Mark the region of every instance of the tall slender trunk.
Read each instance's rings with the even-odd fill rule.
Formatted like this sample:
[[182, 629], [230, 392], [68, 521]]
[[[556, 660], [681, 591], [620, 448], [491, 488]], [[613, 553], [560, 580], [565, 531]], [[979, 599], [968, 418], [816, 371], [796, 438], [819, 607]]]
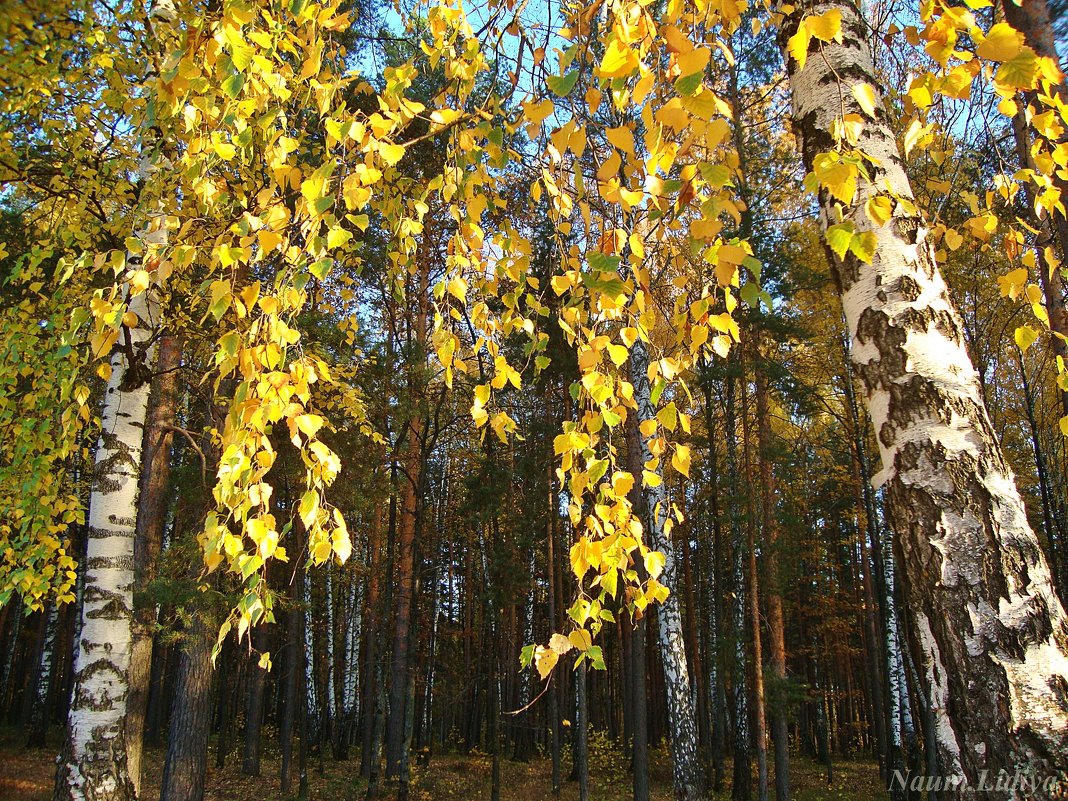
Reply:
[[303, 659], [304, 673], [306, 715], [310, 747], [312, 744], [321, 745], [321, 735], [324, 725], [323, 705], [319, 702], [318, 676], [315, 666], [316, 662], [315, 631], [315, 614], [313, 588], [313, 575], [305, 571], [302, 581], [303, 606], [304, 610], [303, 641], [304, 655]]
[[178, 675], [173, 695], [174, 703], [168, 729], [168, 744], [161, 785], [161, 801], [203, 801], [204, 796], [211, 722], [213, 664], [211, 656], [217, 625], [212, 616], [203, 610], [197, 610], [190, 615], [191, 622], [182, 639]]
[[[357, 723], [358, 692], [360, 683], [360, 646], [363, 629], [363, 615], [364, 587], [362, 575], [350, 570], [350, 585], [346, 604], [347, 614], [345, 619], [343, 676], [342, 681], [342, 712], [337, 741], [338, 758], [347, 758]], [[363, 548], [357, 541], [356, 565], [364, 562]]]
[[[554, 486], [553, 461], [550, 457], [547, 463], [548, 482], [547, 525], [547, 572], [549, 628], [552, 632], [558, 631], [558, 606], [560, 602], [558, 598], [556, 576], [557, 571], [555, 547], [557, 521], [559, 514], [558, 497]], [[559, 800], [561, 792], [561, 748], [559, 679], [549, 687], [550, 744], [551, 766], [551, 790], [554, 798]]]
[[[292, 787], [293, 761], [293, 743], [295, 731], [298, 727], [298, 683], [303, 661], [301, 654], [301, 609], [296, 603], [292, 603], [286, 615], [286, 643], [284, 687], [284, 707], [280, 730], [281, 747], [280, 788], [283, 793], [289, 793]], [[299, 552], [299, 548], [294, 548], [294, 552]]]
[[576, 684], [576, 724], [574, 732], [574, 769], [577, 777], [579, 801], [589, 801], [589, 769], [588, 746], [588, 685], [587, 666], [585, 661], [575, 670]]
[[[241, 771], [244, 775], [255, 776], [260, 775], [261, 752], [261, 736], [263, 723], [266, 682], [266, 670], [257, 664], [250, 664], [247, 687], [244, 736]], [[256, 652], [262, 652], [268, 650], [264, 645], [266, 635], [263, 626], [257, 626], [252, 633], [252, 639]]]
[[764, 534], [764, 557], [766, 576], [765, 594], [768, 610], [768, 628], [770, 648], [770, 670], [774, 684], [771, 711], [774, 752], [776, 797], [777, 801], [788, 801], [790, 793], [788, 724], [784, 697], [786, 678], [785, 630], [779, 571], [780, 532], [776, 507], [776, 486], [773, 468], [774, 458], [774, 446], [768, 398], [770, 390], [767, 369], [758, 362], [756, 372], [756, 404], [759, 463], [761, 491], [761, 517]]
[[[745, 642], [746, 603], [744, 538], [741, 502], [736, 496], [730, 500], [730, 516], [732, 564], [731, 579], [732, 584], [733, 668], [734, 753], [732, 789], [732, 801], [748, 801], [751, 794], [751, 761], [749, 727], [749, 710], [746, 686], [747, 682], [747, 664]], [[736, 411], [736, 377], [728, 374], [726, 390], [726, 415], [725, 436], [727, 459], [728, 481], [730, 486], [741, 486], [737, 450]]]
[[1065, 584], [1065, 556], [1063, 549], [1068, 545], [1053, 500], [1053, 492], [1035, 413], [1035, 403], [1022, 352], [1016, 347], [1015, 353], [1021, 381], [1025, 411], [1038, 482], [1044, 530], [1050, 554], [1050, 560], [1057, 586], [1062, 598], [1068, 590]]
[[724, 773], [726, 721], [726, 697], [721, 669], [720, 594], [720, 550], [723, 544], [720, 515], [718, 454], [716, 448], [716, 429], [711, 390], [711, 376], [706, 376], [703, 385], [708, 453], [706, 467], [708, 482], [708, 508], [706, 516], [705, 571], [705, 611], [709, 636], [707, 661], [711, 738], [711, 753], [713, 788], [716, 792], [720, 790]]
[[332, 561], [327, 563], [325, 581], [326, 631], [325, 646], [323, 655], [326, 668], [325, 698], [323, 704], [323, 715], [324, 721], [323, 728], [320, 734], [320, 754], [325, 748], [325, 743], [329, 740], [333, 742], [333, 728], [338, 717], [336, 713], [336, 703], [337, 699], [334, 674], [335, 660], [334, 624], [335, 626], [333, 579], [334, 566]]
[[747, 536], [748, 609], [750, 624], [750, 638], [753, 650], [752, 666], [755, 733], [754, 737], [758, 772], [758, 801], [768, 801], [767, 735], [762, 640], [760, 614], [760, 587], [757, 566], [757, 546], [756, 539], [757, 527], [752, 510], [751, 494], [756, 484], [753, 480], [750, 453], [752, 441], [749, 424], [748, 393], [745, 388], [743, 352], [740, 348], [739, 355], [744, 377], [740, 383], [743, 389], [741, 409], [745, 471], [746, 502], [747, 510], [746, 524]]
[[[58, 766], [55, 789], [55, 801], [124, 801], [136, 797], [127, 762], [125, 724], [132, 636], [135, 526], [144, 429], [149, 399], [148, 365], [153, 361], [146, 296], [141, 294], [129, 304], [140, 320], [136, 328], [123, 330], [126, 346], [116, 348], [111, 360], [111, 375], [106, 391], [89, 508], [84, 597], [74, 664], [74, 686], [65, 744]], [[129, 364], [128, 356], [139, 360]]]
[[27, 747], [44, 747], [48, 727], [52, 713], [51, 700], [54, 681], [56, 657], [56, 644], [59, 616], [59, 606], [54, 602], [50, 602], [44, 622], [43, 635], [39, 656], [35, 680], [31, 689], [31, 706], [29, 718]]
[[137, 595], [144, 592], [155, 577], [157, 563], [162, 545], [168, 503], [167, 492], [170, 474], [171, 429], [175, 421], [179, 368], [181, 360], [181, 347], [178, 336], [166, 334], [159, 338], [156, 375], [153, 384], [143, 444], [143, 462], [134, 549], [135, 581], [133, 637], [129, 675], [130, 688], [127, 703], [126, 734], [129, 773], [136, 792], [140, 794], [142, 748], [151, 676], [156, 604]]
[[[975, 787], [982, 770], [1014, 772], [1018, 766], [1043, 775], [1059, 770], [1068, 755], [1068, 702], [1068, 639], [1064, 611], [1052, 588], [1049, 571], [984, 407], [976, 374], [964, 345], [962, 326], [939, 271], [924, 219], [899, 207], [884, 225], [868, 218], [865, 204], [885, 187], [899, 198], [913, 198], [895, 140], [881, 108], [866, 120], [858, 146], [874, 160], [874, 180], [860, 177], [855, 198], [843, 208], [824, 190], [820, 196], [822, 225], [841, 219], [876, 238], [872, 265], [864, 264], [851, 255], [832, 261], [853, 343], [852, 359], [865, 391], [884, 466], [876, 481], [886, 486], [887, 505], [903, 568], [903, 582], [923, 660], [924, 683], [930, 697], [939, 754], [947, 775], [964, 777]], [[802, 69], [789, 59], [795, 126], [807, 168], [819, 153], [833, 149], [832, 125], [841, 112], [864, 114], [851, 91], [858, 83], [879, 86], [867, 44], [867, 27], [856, 5], [820, 2], [806, 12], [840, 11], [844, 41], [823, 43]], [[783, 44], [797, 30], [803, 11], [788, 15], [781, 32]], [[958, 788], [943, 795], [960, 798], [964, 790]]]
[[382, 513], [379, 507], [372, 512], [372, 518], [368, 539], [368, 560], [369, 564], [366, 639], [362, 709], [361, 761], [360, 776], [370, 779], [373, 765], [379, 757], [372, 747], [375, 724], [380, 674], [379, 643], [382, 626], [380, 595]]
[[[1024, 181], [1028, 213], [1037, 230], [1038, 274], [1051, 329], [1056, 335], [1050, 339], [1055, 355], [1068, 360], [1068, 342], [1061, 338], [1068, 336], [1068, 311], [1065, 307], [1065, 289], [1062, 270], [1068, 259], [1068, 215], [1063, 208], [1059, 211], [1036, 213], [1036, 188], [1028, 181]], [[1060, 63], [1052, 26], [1050, 10], [1046, 0], [1023, 0], [1018, 4], [1013, 0], [999, 2], [1007, 22], [1024, 36], [1024, 40], [1038, 55], [1048, 57]], [[1028, 123], [1029, 113], [1021, 107], [1012, 120], [1015, 142], [1021, 169], [1035, 169], [1035, 158], [1032, 151], [1033, 141]], [[1059, 191], [1062, 202], [1068, 202], [1068, 181], [1056, 170], [1051, 177], [1054, 185]], [[1057, 150], [1058, 143], [1039, 136], [1037, 141], [1049, 155]], [[1061, 390], [1060, 394], [1062, 413], [1068, 415], [1068, 391]], [[1059, 245], [1059, 264], [1046, 258], [1045, 250], [1048, 246], [1056, 255]], [[1064, 80], [1056, 90], [1062, 101], [1068, 100]], [[1025, 93], [1025, 102], [1030, 105], [1036, 101], [1036, 92]], [[1035, 103], [1034, 113], [1043, 112]]]
[[[644, 529], [650, 546], [665, 555], [665, 564], [658, 580], [671, 592], [666, 600], [657, 610], [659, 642], [664, 667], [671, 748], [674, 795], [676, 801], [693, 801], [704, 797], [706, 783], [698, 752], [697, 727], [690, 684], [679, 596], [679, 585], [674, 548], [665, 525], [669, 514], [669, 504], [662, 482], [656, 486], [646, 485], [643, 490]], [[639, 422], [656, 419], [656, 412], [651, 401], [651, 389], [648, 376], [649, 358], [646, 344], [640, 339], [631, 347], [630, 370]], [[647, 441], [640, 435], [639, 440], [642, 465], [650, 463], [653, 457]]]
[[432, 235], [428, 224], [417, 255], [418, 272], [414, 279], [414, 309], [411, 316], [409, 330], [408, 420], [406, 425], [402, 499], [399, 531], [396, 546], [396, 573], [393, 603], [394, 615], [389, 712], [386, 734], [386, 774], [388, 778], [399, 778], [402, 766], [409, 674], [412, 669], [410, 650], [411, 640], [412, 608], [414, 599], [416, 536], [423, 481], [423, 441], [424, 423], [420, 405], [424, 391], [423, 363], [427, 339], [427, 296], [431, 254], [430, 240]]
[[[631, 660], [626, 670], [631, 674], [630, 681], [631, 697], [625, 700], [632, 711], [632, 771], [633, 801], [650, 801], [649, 756], [648, 698], [646, 668], [647, 650], [646, 646], [648, 625], [646, 615], [639, 612], [635, 619], [633, 611], [629, 618], [633, 627], [630, 651]], [[641, 475], [642, 468], [641, 453], [641, 435], [637, 418], [632, 414], [627, 421], [627, 469], [634, 476]], [[633, 508], [645, 517], [643, 492], [636, 481], [631, 489], [630, 498]], [[646, 578], [644, 566], [640, 564], [635, 566], [642, 581]]]

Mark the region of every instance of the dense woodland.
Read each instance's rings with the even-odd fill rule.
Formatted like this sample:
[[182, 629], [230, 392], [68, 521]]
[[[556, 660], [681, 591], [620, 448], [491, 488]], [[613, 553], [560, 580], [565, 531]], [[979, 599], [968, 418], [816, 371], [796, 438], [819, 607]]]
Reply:
[[[308, 0], [128, 3], [25, 0], [4, 7], [0, 44], [0, 715], [32, 749], [61, 749], [55, 799], [135, 799], [146, 749], [164, 750], [161, 801], [202, 801], [207, 768], [238, 770], [304, 798], [316, 760], [341, 760], [352, 778], [349, 796], [408, 798], [411, 771], [452, 754], [489, 755], [489, 798], [500, 798], [502, 761], [549, 761], [545, 798], [574, 781], [588, 799], [590, 751], [618, 754], [636, 801], [650, 798], [650, 755], [670, 751], [674, 798], [791, 799], [791, 761], [817, 762], [831, 783], [841, 760], [869, 759], [893, 798], [965, 798], [955, 786], [894, 784], [894, 775], [976, 778], [981, 770], [1060, 778], [1068, 767], [1068, 632], [1060, 600], [1068, 590], [1068, 321], [1061, 270], [1068, 234], [1060, 190], [1068, 181], [1068, 111], [1056, 48], [1065, 32], [1057, 3], [815, 3], [792, 7], [702, 2], [381, 6]], [[1014, 788], [989, 798], [1053, 798], [1055, 791]]]

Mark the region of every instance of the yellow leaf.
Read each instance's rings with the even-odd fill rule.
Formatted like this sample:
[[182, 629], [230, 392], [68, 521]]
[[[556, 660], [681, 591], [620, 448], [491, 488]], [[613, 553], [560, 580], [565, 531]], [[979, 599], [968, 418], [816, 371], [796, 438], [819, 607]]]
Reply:
[[679, 473], [688, 477], [691, 463], [691, 456], [689, 447], [681, 444], [678, 444], [671, 460], [672, 467], [678, 471]]
[[1068, 415], [1067, 415], [1060, 418], [1059, 425], [1062, 435], [1068, 437]]
[[320, 537], [311, 550], [311, 555], [314, 563], [321, 564], [329, 558], [332, 552], [332, 546], [330, 541], [324, 537]]
[[787, 48], [790, 55], [798, 63], [798, 71], [803, 70], [807, 60], [807, 54], [808, 48], [811, 38], [811, 34], [805, 25], [800, 25], [796, 33], [788, 39]]
[[236, 147], [229, 142], [223, 140], [218, 132], [212, 134], [212, 143], [215, 153], [221, 158], [226, 161], [233, 159], [236, 154]]
[[1020, 51], [1024, 42], [1024, 36], [1006, 23], [998, 23], [991, 27], [985, 38], [976, 48], [976, 55], [984, 59], [1002, 62], [1012, 60]]
[[870, 84], [863, 82], [852, 86], [852, 94], [865, 113], [870, 117], [874, 118], [876, 109], [876, 99], [874, 90]]
[[637, 53], [625, 44], [621, 43], [618, 39], [614, 39], [607, 48], [598, 70], [599, 77], [610, 78], [627, 77], [638, 68], [639, 64]]
[[261, 250], [267, 252], [274, 250], [282, 241], [282, 235], [274, 231], [267, 229], [261, 229], [257, 234], [257, 236]]
[[1005, 98], [998, 104], [998, 112], [1007, 117], [1011, 117], [1015, 116], [1018, 110], [1017, 103], [1011, 98]]
[[542, 679], [546, 679], [551, 673], [557, 663], [559, 656], [556, 652], [550, 649], [539, 646], [535, 655], [535, 664], [539, 674]]
[[396, 165], [405, 154], [405, 145], [386, 143], [379, 143], [378, 150], [380, 155], [385, 163], [390, 166]]
[[866, 203], [865, 208], [867, 215], [875, 224], [880, 226], [885, 224], [890, 219], [893, 209], [892, 199], [884, 195], [879, 195], [869, 199]]
[[554, 633], [550, 639], [549, 644], [549, 649], [559, 655], [563, 655], [572, 650], [573, 645], [569, 638], [559, 633]]
[[907, 157], [916, 146], [921, 145], [925, 142], [928, 129], [918, 119], [914, 119], [906, 131], [904, 138], [904, 155]]
[[147, 271], [140, 269], [132, 273], [129, 279], [129, 284], [134, 294], [141, 294], [147, 290], [151, 282], [151, 278]]
[[96, 373], [102, 380], [106, 382], [110, 380], [112, 372], [111, 364], [104, 362], [97, 367]]
[[610, 358], [615, 365], [619, 366], [626, 362], [629, 356], [629, 352], [627, 348], [613, 343], [608, 345], [607, 348]]
[[298, 429], [309, 437], [314, 437], [326, 421], [320, 416], [313, 414], [300, 414], [295, 419], [295, 423]]
[[644, 565], [651, 579], [656, 579], [662, 572], [666, 562], [666, 558], [664, 554], [658, 551], [649, 550], [644, 554]]
[[698, 48], [678, 56], [677, 61], [680, 77], [686, 77], [703, 71], [709, 62], [711, 53], [708, 48]]
[[1016, 328], [1014, 335], [1015, 342], [1021, 350], [1025, 351], [1039, 338], [1039, 332], [1029, 325], [1023, 325]]
[[627, 496], [633, 487], [634, 481], [634, 476], [628, 472], [618, 471], [612, 475], [612, 492], [618, 498], [623, 498]]
[[331, 538], [333, 550], [339, 561], [343, 563], [347, 561], [351, 554], [352, 550], [351, 540], [343, 518], [338, 509], [333, 509], [333, 515], [336, 526]]
[[667, 44], [667, 48], [669, 52], [680, 53], [685, 53], [693, 49], [693, 44], [686, 34], [682, 33], [677, 27], [670, 25], [661, 30], [661, 34]]
[[589, 632], [584, 629], [577, 629], [570, 632], [567, 639], [577, 650], [582, 651], [588, 650], [592, 644], [592, 638]]
[[605, 134], [608, 141], [621, 151], [630, 155], [634, 155], [634, 142], [632, 130], [627, 126], [621, 126], [614, 128], [609, 128], [605, 130]]
[[832, 9], [822, 14], [809, 16], [804, 21], [805, 28], [816, 38], [824, 42], [829, 42], [833, 40], [842, 41], [841, 24], [842, 16], [839, 9]]

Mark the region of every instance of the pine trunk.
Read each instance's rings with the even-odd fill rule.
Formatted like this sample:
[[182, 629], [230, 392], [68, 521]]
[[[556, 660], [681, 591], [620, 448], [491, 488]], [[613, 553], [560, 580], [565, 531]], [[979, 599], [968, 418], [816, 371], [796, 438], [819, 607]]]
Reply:
[[151, 676], [156, 604], [137, 597], [155, 577], [156, 565], [161, 549], [168, 502], [167, 494], [170, 472], [171, 427], [175, 420], [178, 371], [181, 360], [181, 348], [177, 337], [169, 333], [160, 338], [157, 362], [157, 375], [154, 380], [143, 445], [143, 463], [134, 549], [135, 579], [133, 638], [129, 676], [130, 687], [127, 702], [126, 734], [129, 772], [136, 792], [140, 794], [142, 748]]
[[217, 626], [210, 616], [201, 610], [196, 610], [190, 616], [191, 622], [182, 639], [177, 680], [173, 695], [174, 705], [169, 724], [167, 751], [161, 786], [161, 801], [203, 801], [208, 757], [208, 744], [211, 726], [213, 664], [211, 654]]
[[392, 779], [399, 778], [402, 769], [409, 677], [412, 667], [410, 649], [416, 566], [415, 562], [416, 536], [422, 489], [423, 447], [424, 424], [419, 406], [423, 392], [423, 363], [427, 339], [427, 298], [430, 264], [430, 229], [424, 231], [424, 240], [417, 256], [420, 265], [414, 281], [415, 291], [408, 297], [415, 301], [409, 326], [411, 348], [407, 357], [415, 361], [409, 365], [408, 392], [409, 415], [406, 427], [402, 499], [396, 555], [396, 574], [394, 596], [393, 647], [388, 719], [386, 733], [386, 777]]
[[764, 555], [766, 574], [765, 592], [768, 610], [768, 628], [770, 651], [770, 672], [774, 683], [771, 707], [771, 724], [774, 749], [776, 801], [788, 801], [790, 793], [788, 725], [785, 700], [786, 666], [784, 613], [779, 574], [780, 529], [778, 524], [776, 504], [776, 484], [773, 470], [774, 452], [768, 397], [770, 389], [766, 370], [758, 364], [756, 375], [756, 405], [762, 509], [761, 517], [764, 534]]
[[[855, 200], [842, 210], [844, 220], [874, 234], [877, 243], [871, 266], [850, 256], [833, 262], [852, 341], [852, 359], [863, 384], [884, 467], [875, 481], [886, 486], [887, 508], [901, 558], [905, 594], [913, 615], [942, 767], [947, 776], [962, 777], [975, 788], [983, 771], [1053, 775], [1068, 756], [1066, 690], [1068, 686], [1068, 639], [1063, 608], [1053, 592], [1049, 571], [982, 402], [978, 378], [964, 346], [961, 322], [948, 296], [923, 219], [899, 207], [883, 226], [867, 217], [864, 204], [884, 186], [900, 198], [913, 198], [895, 141], [881, 108], [874, 120], [867, 119], [858, 147], [875, 159], [875, 183], [861, 178]], [[818, 3], [807, 12], [841, 11], [843, 43], [822, 43], [801, 71], [792, 59], [789, 64], [796, 130], [808, 168], [819, 153], [833, 149], [831, 126], [841, 112], [864, 114], [850, 91], [859, 82], [879, 86], [867, 42], [867, 27], [857, 7], [846, 3]], [[837, 219], [837, 206], [825, 191], [820, 196], [824, 226]], [[783, 41], [798, 29], [800, 10], [788, 17], [782, 31]], [[943, 795], [961, 798], [960, 787]]]

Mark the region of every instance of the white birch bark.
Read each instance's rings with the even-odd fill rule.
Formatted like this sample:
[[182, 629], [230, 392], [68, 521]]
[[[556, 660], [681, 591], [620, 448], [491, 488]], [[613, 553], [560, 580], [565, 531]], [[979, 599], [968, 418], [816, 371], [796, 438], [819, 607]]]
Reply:
[[[50, 722], [43, 717], [47, 714], [47, 703], [52, 681], [55, 647], [58, 627], [59, 609], [57, 602], [50, 602], [45, 627], [45, 635], [39, 660], [31, 711], [30, 728], [30, 736], [35, 745], [43, 744], [44, 735]], [[40, 737], [40, 743], [35, 741]]]
[[[359, 651], [362, 628], [363, 585], [362, 577], [354, 572], [351, 577], [351, 582], [348, 602], [349, 610], [344, 641], [345, 660], [342, 699], [344, 710], [344, 717], [346, 727], [355, 716], [359, 681]], [[358, 556], [357, 563], [362, 563], [362, 557]]]
[[304, 637], [305, 696], [306, 702], [307, 728], [308, 742], [315, 743], [319, 742], [320, 722], [320, 705], [318, 699], [318, 689], [315, 670], [314, 619], [311, 588], [312, 574], [308, 572], [303, 583], [303, 599], [306, 610]]
[[336, 699], [334, 669], [335, 656], [334, 643], [334, 602], [332, 574], [333, 570], [333, 562], [329, 561], [326, 567], [326, 608], [327, 616], [326, 653], [327, 673], [326, 696], [324, 704], [324, 710], [330, 720], [337, 720]]
[[[697, 724], [691, 693], [679, 596], [679, 585], [674, 549], [665, 527], [669, 512], [669, 504], [663, 484], [643, 487], [645, 519], [643, 525], [650, 546], [664, 554], [665, 563], [658, 581], [669, 589], [670, 595], [657, 609], [658, 635], [663, 663], [668, 712], [674, 794], [676, 801], [695, 801], [705, 797], [704, 773], [698, 755]], [[656, 418], [656, 411], [651, 401], [651, 389], [648, 377], [649, 357], [645, 343], [639, 338], [630, 350], [630, 369], [639, 423]], [[648, 463], [653, 457], [645, 437], [639, 437], [642, 464]]]
[[[89, 508], [84, 591], [79, 635], [74, 658], [74, 685], [65, 746], [58, 766], [55, 791], [56, 801], [124, 801], [135, 797], [127, 766], [124, 730], [132, 633], [133, 550], [143, 431], [149, 396], [149, 383], [143, 380], [136, 386], [129, 386], [127, 357], [123, 348], [117, 348], [111, 358], [112, 373], [106, 391]], [[145, 348], [150, 334], [146, 295], [141, 294], [129, 306], [138, 316], [140, 325], [129, 332], [134, 352], [142, 354], [145, 363], [151, 363], [152, 347]]]
[[13, 672], [14, 660], [17, 648], [24, 613], [20, 598], [17, 605], [13, 599], [11, 608], [14, 619], [8, 641], [10, 643], [5, 656], [2, 681], [0, 681], [0, 704], [6, 702]]
[[[881, 225], [867, 216], [864, 203], [883, 191], [910, 200], [913, 195], [883, 109], [869, 119], [854, 98], [851, 87], [860, 83], [878, 86], [867, 42], [867, 28], [856, 5], [820, 1], [803, 12], [816, 15], [836, 8], [842, 15], [843, 43], [814, 41], [804, 70], [789, 62], [795, 125], [808, 168], [818, 153], [833, 150], [832, 124], [842, 112], [860, 114], [866, 122], [858, 146], [876, 161], [871, 181], [860, 177], [856, 199], [840, 211], [860, 231], [873, 232], [877, 245], [870, 266], [851, 256], [832, 259], [853, 344], [852, 359], [863, 384], [882, 459], [882, 470], [873, 481], [886, 485], [887, 508], [901, 558], [901, 577], [922, 655], [924, 679], [934, 711], [939, 755], [946, 775], [963, 775], [974, 788], [983, 769], [1054, 774], [1068, 761], [1068, 631], [1063, 608], [1053, 592], [1050, 573], [983, 405], [978, 379], [965, 347], [962, 325], [939, 271], [923, 217], [897, 206], [890, 220]], [[833, 199], [825, 191], [820, 197], [822, 225], [836, 221]], [[801, 9], [785, 19], [782, 42], [798, 28]]]

